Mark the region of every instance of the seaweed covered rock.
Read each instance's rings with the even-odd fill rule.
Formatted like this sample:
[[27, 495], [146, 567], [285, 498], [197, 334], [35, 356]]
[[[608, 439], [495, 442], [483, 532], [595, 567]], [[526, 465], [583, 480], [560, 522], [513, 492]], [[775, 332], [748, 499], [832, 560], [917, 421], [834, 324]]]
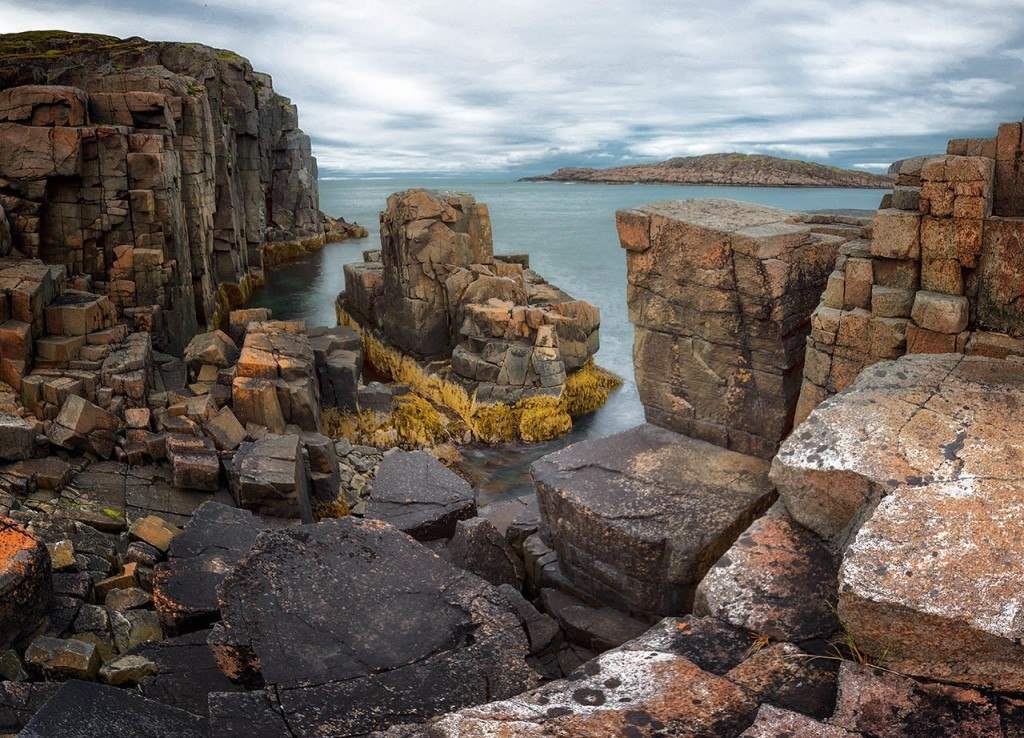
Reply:
[[[407, 536], [381, 522], [345, 518], [263, 534], [220, 587], [222, 619], [209, 638], [220, 667], [232, 678], [265, 685], [294, 735], [360, 735], [396, 722], [419, 720], [468, 705], [509, 697], [535, 685], [536, 675], [526, 662], [528, 647], [525, 633], [509, 602], [492, 586], [472, 575], [456, 570]], [[224, 700], [248, 699], [228, 695]]]

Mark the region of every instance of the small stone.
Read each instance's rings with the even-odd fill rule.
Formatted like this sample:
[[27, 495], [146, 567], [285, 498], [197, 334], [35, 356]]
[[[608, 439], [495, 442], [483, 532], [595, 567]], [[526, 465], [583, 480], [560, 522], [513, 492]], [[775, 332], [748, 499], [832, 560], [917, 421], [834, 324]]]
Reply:
[[136, 564], [132, 563], [127, 563], [121, 572], [115, 575], [100, 580], [95, 583], [94, 589], [96, 597], [98, 601], [105, 601], [106, 596], [111, 590], [118, 589], [124, 589], [137, 586], [137, 581], [135, 572]]
[[10, 649], [0, 653], [0, 679], [5, 681], [20, 682], [28, 679], [28, 674], [20, 657], [16, 651]]
[[115, 686], [137, 682], [144, 677], [157, 674], [157, 666], [151, 661], [141, 656], [128, 654], [109, 661], [102, 666], [99, 671], [99, 677], [102, 682]]
[[114, 611], [122, 611], [145, 607], [152, 603], [152, 596], [147, 592], [139, 588], [114, 589], [107, 593], [104, 603], [107, 609]]
[[944, 334], [957, 334], [964, 330], [968, 324], [970, 308], [968, 298], [961, 295], [951, 295], [921, 290], [916, 293], [911, 316], [915, 323], [922, 328]]
[[119, 653], [127, 653], [142, 643], [150, 641], [159, 641], [163, 639], [163, 632], [156, 612], [152, 610], [129, 610], [124, 612], [114, 611], [110, 614], [114, 641]]
[[148, 543], [163, 552], [167, 551], [173, 538], [181, 533], [180, 529], [168, 523], [154, 514], [134, 521], [129, 530], [129, 534], [133, 537]]
[[51, 564], [53, 571], [73, 571], [77, 570], [78, 566], [73, 545], [70, 540], [65, 539], [46, 545], [50, 555]]

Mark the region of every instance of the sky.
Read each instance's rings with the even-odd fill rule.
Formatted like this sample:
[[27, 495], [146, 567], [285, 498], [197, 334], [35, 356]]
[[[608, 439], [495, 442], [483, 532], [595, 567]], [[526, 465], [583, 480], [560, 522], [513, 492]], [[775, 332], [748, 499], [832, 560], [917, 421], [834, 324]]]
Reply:
[[59, 29], [163, 40], [195, 41], [235, 51], [272, 76], [275, 89], [298, 103], [301, 127], [311, 136], [322, 173], [507, 171], [522, 175], [547, 172], [563, 165], [604, 167], [714, 152], [762, 153], [882, 172], [893, 159], [943, 151], [949, 137], [992, 136], [998, 123], [1024, 116], [1024, 0], [699, 0], [513, 0], [208, 0], [0, 0], [0, 32]]

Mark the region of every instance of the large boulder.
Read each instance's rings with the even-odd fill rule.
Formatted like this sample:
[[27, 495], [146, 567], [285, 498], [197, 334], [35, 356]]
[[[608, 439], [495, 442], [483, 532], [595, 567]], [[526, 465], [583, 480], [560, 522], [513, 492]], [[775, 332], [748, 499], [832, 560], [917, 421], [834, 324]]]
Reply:
[[49, 609], [53, 595], [50, 555], [46, 546], [8, 518], [0, 517], [0, 648], [8, 648], [18, 638], [30, 633], [37, 628]]
[[300, 518], [305, 522], [312, 522], [313, 516], [308, 464], [304, 457], [301, 437], [296, 434], [277, 435], [268, 434], [256, 441], [242, 443], [235, 455], [229, 479], [234, 499], [239, 506], [263, 515], [282, 517]]
[[742, 455], [649, 424], [606, 438], [578, 443], [536, 461], [531, 469], [539, 501], [542, 533], [559, 556], [563, 570], [576, 586], [642, 618], [690, 610], [697, 584], [745, 528], [770, 506], [776, 496], [767, 476], [768, 462]]
[[526, 636], [510, 604], [493, 586], [470, 574], [456, 570], [410, 538], [382, 522], [345, 518], [263, 534], [219, 588], [222, 618], [209, 639], [221, 668], [232, 678], [267, 685], [294, 735], [360, 735], [398, 721], [421, 720], [460, 707], [509, 697], [533, 686], [537, 677], [525, 660], [528, 649]]
[[790, 429], [799, 392], [809, 316], [815, 307], [844, 237], [813, 233], [809, 225], [794, 222], [793, 214], [779, 209], [727, 200], [685, 200], [662, 202], [616, 213], [620, 241], [627, 254], [629, 315], [636, 328], [634, 355], [637, 385], [649, 422], [735, 450], [770, 458]]
[[371, 493], [367, 503], [365, 517], [384, 521], [419, 540], [450, 538], [454, 535], [457, 521], [473, 517], [476, 513], [475, 493], [467, 482], [444, 466], [433, 454], [425, 451], [410, 452], [396, 449], [384, 454], [374, 479]]
[[913, 355], [875, 365], [864, 371], [846, 392], [821, 404], [782, 446], [772, 465], [772, 478], [794, 519], [840, 547], [845, 544], [877, 503], [897, 486], [917, 486], [972, 477], [1012, 479], [1024, 458], [1024, 440], [1013, 421], [1016, 409], [1024, 405], [1024, 364], [1013, 361], [949, 354], [941, 355]]

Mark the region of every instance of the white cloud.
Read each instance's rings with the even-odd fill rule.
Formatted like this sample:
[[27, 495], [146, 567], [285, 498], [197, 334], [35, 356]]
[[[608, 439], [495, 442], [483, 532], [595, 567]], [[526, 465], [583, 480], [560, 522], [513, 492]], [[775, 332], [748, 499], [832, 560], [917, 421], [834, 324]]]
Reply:
[[542, 168], [547, 162], [582, 163], [624, 157], [648, 159], [716, 151], [759, 152], [851, 163], [860, 161], [858, 151], [884, 140], [895, 158], [905, 146], [921, 148], [947, 136], [987, 132], [1001, 119], [1020, 118], [1023, 5], [1017, 0], [932, 0], [927, 4], [890, 0], [744, 0], [714, 4], [699, 0], [612, 2], [608, 0], [497, 0], [484, 4], [462, 0], [331, 2], [327, 0], [211, 0], [207, 2], [0, 0], [2, 29], [12, 31], [54, 27], [167, 40], [193, 40], [237, 51], [274, 76], [275, 88], [298, 103], [302, 127], [313, 136], [322, 169], [352, 170]]

